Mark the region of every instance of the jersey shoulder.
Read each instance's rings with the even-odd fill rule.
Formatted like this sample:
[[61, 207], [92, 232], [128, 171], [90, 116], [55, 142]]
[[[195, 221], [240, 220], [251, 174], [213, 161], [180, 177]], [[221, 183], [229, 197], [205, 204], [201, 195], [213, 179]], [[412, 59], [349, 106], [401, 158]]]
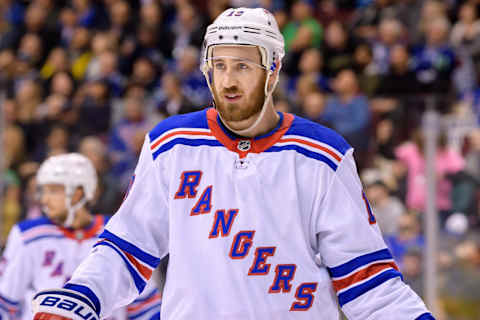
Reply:
[[165, 119], [156, 125], [149, 133], [150, 142], [154, 143], [153, 142], [163, 135], [168, 132], [172, 132], [178, 130], [186, 130], [201, 131], [209, 129], [206, 114], [206, 109], [199, 111], [185, 114], [177, 115], [172, 116]]
[[51, 238], [63, 238], [64, 236], [61, 230], [51, 220], [46, 217], [40, 217], [42, 218], [31, 219], [20, 222], [17, 225], [20, 232], [21, 239], [23, 240], [24, 244], [28, 244], [35, 241], [42, 239]]
[[173, 116], [166, 119], [159, 123], [149, 134], [149, 147], [154, 160], [161, 154], [171, 149], [176, 145], [195, 146], [220, 146], [221, 144], [216, 140], [209, 127], [207, 117], [207, 109], [187, 114]]
[[275, 152], [286, 150], [291, 150], [308, 158], [315, 160], [320, 164], [327, 165], [335, 172], [346, 153], [351, 147], [341, 135], [330, 129], [306, 119], [294, 115], [292, 123], [280, 140], [271, 148], [266, 151]]
[[23, 220], [17, 224], [19, 228], [21, 233], [24, 233], [29, 231], [29, 230], [42, 228], [40, 227], [45, 226], [55, 226], [51, 220], [46, 217], [41, 217], [39, 218]]
[[349, 144], [340, 134], [333, 130], [324, 126], [307, 119], [297, 116], [295, 116], [291, 126], [284, 136], [291, 135], [299, 136], [301, 137], [314, 140], [315, 141], [327, 145], [332, 148], [343, 156], [351, 147]]

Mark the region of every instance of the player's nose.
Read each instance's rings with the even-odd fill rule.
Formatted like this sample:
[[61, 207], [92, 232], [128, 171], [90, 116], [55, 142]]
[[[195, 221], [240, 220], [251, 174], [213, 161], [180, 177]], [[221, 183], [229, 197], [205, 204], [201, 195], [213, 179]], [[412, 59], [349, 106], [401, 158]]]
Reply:
[[234, 71], [232, 69], [234, 68], [227, 68], [222, 80], [222, 86], [226, 89], [232, 88], [237, 86], [238, 82], [238, 77], [236, 76]]

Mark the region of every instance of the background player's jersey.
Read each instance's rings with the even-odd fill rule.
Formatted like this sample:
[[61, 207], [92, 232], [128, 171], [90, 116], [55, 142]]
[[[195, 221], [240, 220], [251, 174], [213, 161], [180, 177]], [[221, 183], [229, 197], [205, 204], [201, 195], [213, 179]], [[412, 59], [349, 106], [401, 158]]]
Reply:
[[[8, 239], [7, 246], [3, 255], [0, 270], [0, 309], [7, 310], [11, 314], [10, 318], [14, 319], [21, 313], [23, 319], [32, 319], [30, 303], [34, 293], [40, 290], [63, 286], [70, 278], [74, 270], [87, 255], [98, 240], [98, 235], [102, 232], [109, 217], [97, 215], [91, 225], [84, 229], [72, 230], [57, 226], [45, 217], [21, 222], [13, 227]], [[127, 319], [127, 316], [133, 316], [156, 304], [156, 311], [159, 312], [160, 296], [153, 285], [149, 285], [143, 297], [130, 306], [130, 314], [127, 314], [127, 308], [120, 308], [113, 314], [112, 319], [119, 320]], [[147, 300], [149, 305], [145, 304]]]
[[418, 296], [403, 283], [399, 272], [382, 238], [357, 174], [350, 146], [333, 131], [290, 114], [282, 114], [279, 126], [269, 134], [253, 139], [241, 139], [231, 136], [222, 126], [214, 109], [168, 118], [147, 135], [128, 196], [115, 216], [111, 219], [94, 251], [81, 265], [65, 288], [76, 288], [88, 293], [91, 299], [97, 301], [96, 311], [104, 315], [141, 292], [153, 269], [165, 255], [169, 253], [169, 263], [163, 295], [162, 320], [197, 319], [339, 319], [338, 303], [349, 319], [433, 319]]

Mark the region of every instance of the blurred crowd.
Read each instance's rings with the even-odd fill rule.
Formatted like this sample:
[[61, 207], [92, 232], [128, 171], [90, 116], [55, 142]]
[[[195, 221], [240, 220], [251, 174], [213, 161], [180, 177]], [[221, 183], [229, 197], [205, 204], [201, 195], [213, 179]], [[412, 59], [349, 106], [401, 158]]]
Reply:
[[199, 67], [202, 41], [206, 27], [225, 8], [243, 6], [267, 8], [274, 14], [285, 38], [286, 50], [279, 86], [274, 95], [277, 110], [296, 114], [333, 128], [343, 135], [356, 150], [358, 169], [384, 237], [403, 273], [405, 281], [422, 295], [425, 239], [422, 225], [426, 202], [425, 136], [421, 119], [427, 109], [440, 112], [438, 148], [436, 156], [437, 193], [436, 198], [441, 233], [438, 263], [440, 270], [441, 303], [444, 319], [478, 319], [480, 309], [480, 0], [148, 0], [0, 0], [0, 77], [2, 194], [0, 246], [4, 245], [11, 226], [20, 220], [37, 217], [43, 214], [36, 195], [35, 174], [39, 164], [49, 156], [75, 150], [92, 159], [101, 180], [93, 212], [113, 215], [120, 203], [135, 165], [145, 135], [156, 123], [172, 115], [200, 110], [211, 105], [211, 96]]

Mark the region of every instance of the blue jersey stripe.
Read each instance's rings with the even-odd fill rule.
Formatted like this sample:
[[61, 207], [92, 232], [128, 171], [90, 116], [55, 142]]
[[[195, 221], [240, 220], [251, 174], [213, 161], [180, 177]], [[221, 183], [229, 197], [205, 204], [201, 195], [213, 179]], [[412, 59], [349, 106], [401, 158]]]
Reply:
[[315, 159], [325, 163], [333, 170], [336, 171], [336, 170], [338, 166], [334, 162], [327, 157], [319, 153], [314, 152], [296, 145], [287, 145], [283, 146], [273, 146], [266, 150], [264, 151], [267, 152], [278, 152], [286, 150], [293, 150], [297, 152], [306, 156], [307, 157]]
[[83, 285], [81, 285], [70, 283], [66, 283], [63, 288], [79, 292], [86, 296], [92, 302], [94, 306], [93, 308], [95, 312], [99, 315], [101, 310], [101, 308], [99, 300], [95, 293], [89, 288]]
[[161, 302], [159, 302], [144, 310], [140, 310], [140, 312], [135, 314], [128, 315], [128, 319], [134, 319], [138, 318], [155, 309], [156, 309], [160, 310], [161, 304]]
[[108, 240], [112, 242], [122, 250], [132, 255], [136, 258], [150, 266], [152, 268], [156, 268], [160, 262], [160, 259], [140, 249], [127, 241], [122, 239], [114, 234], [105, 229], [99, 238], [103, 238]]
[[305, 137], [321, 142], [330, 146], [339, 152], [343, 155], [348, 151], [351, 147], [342, 136], [333, 130], [311, 121], [301, 117], [295, 116], [291, 126], [285, 135], [297, 135]]
[[17, 224], [21, 232], [24, 232], [35, 227], [43, 225], [53, 225], [53, 221], [52, 223], [47, 217], [40, 217], [40, 218], [25, 220]]
[[349, 261], [343, 264], [336, 267], [328, 268], [331, 277], [341, 277], [346, 275], [358, 268], [369, 263], [380, 260], [394, 259], [388, 249], [383, 249], [371, 253], [360, 256]]
[[146, 283], [135, 269], [131, 265], [129, 261], [124, 256], [116, 247], [106, 241], [102, 241], [100, 242], [95, 244], [94, 247], [96, 247], [102, 245], [107, 246], [115, 250], [124, 261], [128, 270], [130, 273], [134, 281], [136, 287], [139, 293], [141, 293], [145, 287]]
[[149, 299], [155, 295], [158, 291], [158, 289], [153, 289], [151, 293], [144, 297], [136, 299], [128, 306], [132, 306], [132, 304], [135, 304], [143, 302]]
[[349, 289], [339, 294], [338, 297], [339, 303], [341, 307], [345, 304], [355, 299], [361, 295], [374, 288], [385, 282], [390, 279], [397, 277], [402, 278], [401, 273], [394, 269], [390, 269], [378, 275], [367, 281]]
[[204, 145], [213, 146], [223, 146], [218, 140], [200, 139], [177, 138], [176, 138], [164, 144], [153, 153], [153, 159], [155, 160], [158, 156], [160, 154], [172, 148], [176, 145], [178, 144], [182, 145], [195, 146], [200, 146]]
[[206, 110], [207, 109], [203, 110], [186, 114], [172, 116], [163, 120], [149, 133], [149, 137], [151, 142], [153, 141], [164, 133], [170, 130], [175, 129], [181, 128], [187, 130], [190, 128], [198, 128], [209, 129], [206, 114]]
[[426, 313], [425, 313], [416, 318], [415, 320], [435, 320], [435, 318], [431, 315], [432, 314], [428, 312]]
[[158, 312], [154, 314], [149, 320], [160, 320], [160, 312]]
[[24, 241], [24, 244], [28, 244], [35, 241], [42, 239], [51, 238], [57, 238], [57, 239], [61, 238], [65, 238], [65, 236], [64, 235], [60, 235], [56, 234], [58, 235], [43, 235], [29, 239]]
[[0, 300], [1, 300], [5, 301], [8, 306], [16, 308], [19, 307], [20, 302], [14, 301], [7, 298], [2, 295], [0, 295]]

